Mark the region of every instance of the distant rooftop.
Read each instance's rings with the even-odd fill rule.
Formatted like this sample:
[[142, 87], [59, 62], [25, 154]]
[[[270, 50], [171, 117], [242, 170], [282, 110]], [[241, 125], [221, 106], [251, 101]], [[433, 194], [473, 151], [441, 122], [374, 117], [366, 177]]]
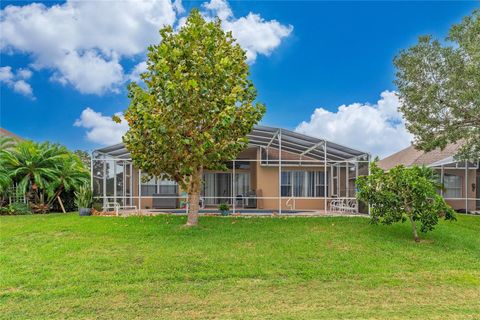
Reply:
[[415, 165], [434, 166], [444, 160], [453, 158], [457, 154], [463, 143], [461, 141], [456, 143], [447, 145], [444, 150], [437, 149], [427, 152], [417, 149], [412, 145], [379, 161], [378, 164], [383, 170], [388, 170], [398, 165], [403, 165], [407, 167]]
[[19, 140], [24, 140], [23, 138], [5, 129], [0, 127], [0, 136], [6, 136]]

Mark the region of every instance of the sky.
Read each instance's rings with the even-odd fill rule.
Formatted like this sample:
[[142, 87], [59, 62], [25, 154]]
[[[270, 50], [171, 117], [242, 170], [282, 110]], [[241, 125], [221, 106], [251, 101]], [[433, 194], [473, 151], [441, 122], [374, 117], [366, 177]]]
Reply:
[[130, 81], [138, 81], [139, 75], [145, 67], [145, 52], [148, 45], [161, 41], [158, 31], [165, 23], [180, 28], [192, 7], [199, 8], [206, 18], [220, 17], [224, 30], [229, 30], [246, 51], [252, 79], [258, 91], [257, 100], [266, 104], [267, 112], [260, 124], [280, 127], [323, 138], [383, 157], [408, 146], [412, 140], [397, 109], [400, 103], [395, 92], [393, 59], [399, 51], [415, 44], [420, 35], [430, 34], [443, 40], [451, 26], [480, 6], [480, 2], [358, 1], [229, 1], [221, 0], [199, 1], [171, 1], [165, 0], [123, 1], [61, 1], [55, 2], [1, 1], [0, 10], [0, 126], [28, 139], [61, 143], [72, 149], [90, 150], [120, 142], [122, 134], [128, 129], [127, 123], [114, 124], [111, 115], [121, 115], [128, 105], [126, 86]]

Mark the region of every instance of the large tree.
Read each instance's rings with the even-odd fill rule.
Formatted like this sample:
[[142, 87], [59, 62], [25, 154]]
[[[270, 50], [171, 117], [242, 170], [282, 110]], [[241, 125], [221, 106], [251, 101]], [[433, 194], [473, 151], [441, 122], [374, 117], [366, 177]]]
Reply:
[[145, 88], [135, 83], [130, 84], [129, 89], [130, 104], [124, 115], [129, 124], [129, 130], [123, 138], [124, 143], [131, 153], [133, 163], [149, 175], [174, 180], [188, 193], [189, 207], [187, 225], [193, 226], [198, 224], [199, 199], [202, 181], [202, 174], [205, 169], [226, 169], [225, 162], [236, 157], [240, 151], [246, 147], [248, 141], [246, 136], [263, 116], [266, 108], [261, 104], [255, 103], [256, 95], [255, 87], [249, 78], [249, 68], [244, 50], [235, 41], [231, 33], [223, 31], [219, 19], [208, 23], [197, 10], [193, 10], [183, 26], [177, 33], [169, 26], [160, 30], [162, 41], [157, 45], [150, 46], [148, 50], [147, 71], [141, 76], [145, 83]]
[[480, 158], [480, 10], [475, 10], [471, 15], [464, 18], [459, 24], [452, 26], [445, 42], [433, 39], [429, 36], [420, 36], [418, 44], [402, 52], [393, 60], [397, 69], [395, 82], [397, 86], [402, 103], [400, 109], [403, 113], [407, 122], [407, 129], [414, 134], [416, 146], [424, 150], [429, 151], [438, 147], [443, 148], [449, 143], [464, 141], [464, 146], [459, 155], [464, 158], [471, 159]]
[[433, 170], [429, 168], [416, 166], [409, 168], [398, 166], [386, 172], [380, 168], [374, 161], [370, 166], [371, 172], [368, 176], [359, 177], [356, 182], [358, 188], [357, 197], [358, 199], [367, 203], [370, 205], [371, 222], [376, 224], [380, 222], [388, 225], [399, 221], [403, 222], [407, 220], [411, 223], [413, 236], [416, 242], [420, 241], [417, 230], [417, 223], [420, 223], [420, 231], [425, 232], [433, 230], [438, 221], [439, 217], [443, 217], [447, 220], [455, 220], [454, 211], [436, 191], [443, 186], [438, 183], [438, 178]]

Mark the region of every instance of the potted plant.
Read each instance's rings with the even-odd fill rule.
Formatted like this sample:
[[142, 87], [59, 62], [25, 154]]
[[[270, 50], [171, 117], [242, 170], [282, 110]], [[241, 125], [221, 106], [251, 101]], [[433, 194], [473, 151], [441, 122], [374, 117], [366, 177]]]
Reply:
[[78, 208], [80, 217], [81, 216], [87, 216], [91, 215], [92, 197], [92, 193], [91, 189], [87, 186], [80, 186], [76, 192], [75, 190], [75, 203]]
[[228, 216], [229, 214], [229, 205], [226, 203], [221, 203], [218, 208], [222, 216]]

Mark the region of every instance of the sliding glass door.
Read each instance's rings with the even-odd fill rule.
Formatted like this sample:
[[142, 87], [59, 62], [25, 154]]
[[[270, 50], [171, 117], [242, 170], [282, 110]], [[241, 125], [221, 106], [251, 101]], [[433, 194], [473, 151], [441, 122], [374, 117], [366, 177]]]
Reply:
[[225, 203], [232, 204], [232, 199], [240, 195], [245, 196], [250, 190], [250, 173], [235, 173], [235, 196], [234, 193], [232, 181], [232, 173], [218, 172], [220, 173], [204, 173], [204, 182], [202, 190], [202, 196], [204, 197], [205, 205], [217, 205], [221, 203]]

